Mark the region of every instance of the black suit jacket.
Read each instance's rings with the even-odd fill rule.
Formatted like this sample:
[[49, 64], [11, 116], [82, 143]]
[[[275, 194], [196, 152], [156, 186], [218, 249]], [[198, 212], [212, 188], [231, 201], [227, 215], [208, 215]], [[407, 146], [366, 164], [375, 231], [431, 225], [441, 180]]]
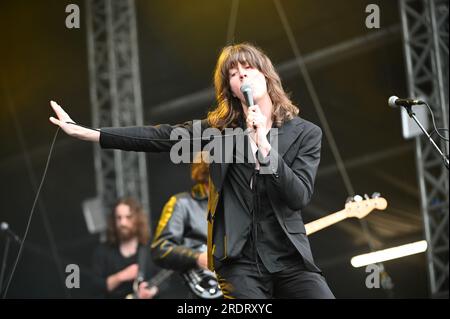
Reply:
[[[286, 122], [280, 127], [274, 140], [278, 140], [278, 145], [273, 145], [269, 154], [268, 169], [271, 177], [266, 185], [268, 194], [277, 218], [284, 232], [302, 256], [307, 268], [312, 271], [320, 272], [319, 268], [315, 265], [301, 214], [301, 210], [310, 200], [313, 194], [314, 182], [320, 158], [322, 131], [315, 124], [295, 116], [292, 120]], [[228, 218], [232, 215], [226, 212], [234, 206], [224, 202], [224, 194], [230, 191], [224, 183], [232, 152], [224, 152], [224, 163], [210, 163], [210, 192], [208, 206], [208, 260], [209, 268], [214, 271], [215, 261], [224, 261], [237, 257], [236, 239], [243, 230], [240, 221]], [[172, 131], [179, 126], [191, 133], [195, 132], [193, 122], [187, 122], [177, 126], [164, 125], [141, 127], [109, 128], [101, 128], [100, 143], [103, 148], [111, 148], [136, 151], [159, 152], [168, 152], [177, 141], [169, 140]], [[234, 144], [235, 140], [232, 133], [220, 136], [222, 146]], [[203, 132], [208, 126], [207, 121], [203, 120], [199, 129]]]

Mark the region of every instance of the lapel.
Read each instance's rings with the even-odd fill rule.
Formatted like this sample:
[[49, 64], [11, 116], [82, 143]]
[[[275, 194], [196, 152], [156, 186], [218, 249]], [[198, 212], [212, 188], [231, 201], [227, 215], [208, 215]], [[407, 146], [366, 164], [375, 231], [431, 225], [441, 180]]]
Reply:
[[[220, 137], [221, 141], [222, 153], [224, 156], [222, 157], [223, 161], [222, 163], [216, 163], [214, 162], [210, 164], [210, 175], [213, 182], [217, 191], [220, 192], [224, 180], [229, 166], [233, 159], [233, 155], [236, 142], [235, 135], [237, 134], [234, 132], [231, 134], [226, 134]], [[225, 151], [228, 145], [232, 147]]]
[[[294, 117], [293, 119], [289, 121], [284, 123], [278, 130], [278, 134], [274, 134], [271, 140], [271, 144], [273, 148], [274, 148], [282, 158], [288, 150], [301, 133], [304, 122], [304, 120], [298, 117]], [[274, 141], [273, 138], [278, 139]]]
[[[285, 123], [279, 128], [275, 132], [271, 131], [270, 136], [270, 141], [273, 147], [281, 157], [288, 151], [291, 146], [301, 133], [304, 122], [304, 120], [298, 117], [294, 117], [293, 119]], [[230, 163], [231, 163], [233, 152], [224, 152], [225, 156], [225, 163], [210, 163], [210, 175], [217, 191], [220, 192]], [[224, 151], [226, 143], [232, 143], [234, 151], [236, 140], [233, 133], [226, 136], [222, 136], [222, 148]]]

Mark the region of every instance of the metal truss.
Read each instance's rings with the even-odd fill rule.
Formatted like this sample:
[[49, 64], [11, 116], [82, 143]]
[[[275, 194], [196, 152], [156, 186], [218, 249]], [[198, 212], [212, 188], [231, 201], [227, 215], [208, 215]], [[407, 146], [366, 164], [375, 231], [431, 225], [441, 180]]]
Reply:
[[[139, 67], [135, 5], [134, 0], [86, 0], [87, 14], [87, 30], [90, 83], [90, 91], [93, 126], [95, 127], [143, 125], [143, 114]], [[146, 212], [150, 214], [146, 160], [144, 153], [102, 150], [96, 145], [94, 151], [97, 193], [101, 200], [106, 213], [118, 198], [124, 196], [133, 196], [141, 202]]]
[[[449, 58], [448, 33], [449, 29], [448, 18], [449, 0], [400, 0], [400, 10], [403, 30], [404, 44], [409, 93], [411, 97], [419, 97], [426, 100], [435, 114], [437, 128], [448, 128], [448, 119], [449, 101], [448, 96]], [[423, 217], [425, 236], [428, 243], [427, 262], [431, 297], [435, 298], [448, 297], [449, 283], [449, 183], [448, 171], [443, 164], [442, 158], [424, 137], [416, 137], [416, 153], [417, 169], [421, 198], [421, 208]], [[442, 150], [447, 154], [449, 153], [449, 142], [435, 139]], [[445, 132], [439, 131], [443, 135], [449, 136]], [[433, 137], [438, 137], [435, 132]]]

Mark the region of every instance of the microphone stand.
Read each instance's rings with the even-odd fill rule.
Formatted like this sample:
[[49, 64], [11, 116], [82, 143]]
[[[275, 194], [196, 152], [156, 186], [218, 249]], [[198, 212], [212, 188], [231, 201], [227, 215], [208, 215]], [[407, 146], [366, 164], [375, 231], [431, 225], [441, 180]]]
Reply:
[[20, 245], [22, 243], [22, 239], [19, 237], [9, 229], [8, 225], [6, 229], [3, 229], [3, 224], [5, 223], [2, 223], [2, 228], [0, 234], [1, 234], [5, 236], [5, 246], [3, 254], [2, 264], [0, 272], [0, 294], [4, 300], [5, 296], [3, 295], [4, 289], [3, 285], [5, 277], [7, 262], [8, 255], [10, 246], [12, 240]]
[[413, 111], [412, 110], [412, 106], [410, 105], [406, 105], [404, 106], [408, 114], [417, 124], [431, 143], [441, 156], [443, 160], [445, 166], [449, 171], [449, 157], [443, 153], [434, 141], [420, 122]]
[[2, 265], [0, 275], [0, 295], [2, 294], [3, 290], [3, 282], [6, 269], [6, 266], [7, 262], [6, 262], [8, 255], [10, 243], [10, 239], [11, 240], [9, 236], [6, 236], [6, 239], [4, 251], [2, 262]]

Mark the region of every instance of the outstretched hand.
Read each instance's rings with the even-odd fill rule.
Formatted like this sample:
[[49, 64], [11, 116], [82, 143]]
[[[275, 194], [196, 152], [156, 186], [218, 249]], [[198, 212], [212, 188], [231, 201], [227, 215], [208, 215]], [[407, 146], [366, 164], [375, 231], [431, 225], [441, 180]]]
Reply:
[[50, 101], [50, 104], [58, 118], [52, 117], [49, 118], [50, 122], [58, 126], [67, 134], [76, 138], [89, 141], [98, 142], [100, 137], [100, 133], [98, 131], [92, 130], [79, 126], [72, 124], [68, 123], [75, 123], [59, 104], [54, 101]]
[[54, 111], [57, 117], [58, 118], [52, 117], [49, 118], [52, 123], [58, 126], [62, 129], [69, 135], [73, 135], [73, 126], [72, 124], [68, 124], [65, 122], [74, 122], [70, 117], [63, 109], [61, 106], [54, 101], [50, 101], [50, 104]]

